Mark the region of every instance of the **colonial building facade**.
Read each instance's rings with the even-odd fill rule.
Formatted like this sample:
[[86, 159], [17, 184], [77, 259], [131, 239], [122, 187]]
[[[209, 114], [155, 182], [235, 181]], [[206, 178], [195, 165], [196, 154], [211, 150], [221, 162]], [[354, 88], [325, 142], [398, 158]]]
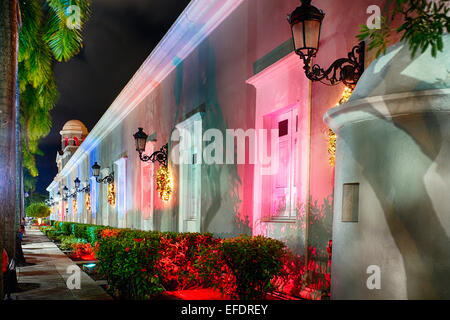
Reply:
[[[333, 206], [335, 192], [334, 137], [323, 120], [325, 113], [337, 105], [347, 93], [345, 85], [327, 86], [307, 79], [302, 62], [293, 50], [292, 33], [285, 16], [299, 5], [298, 0], [193, 0], [88, 135], [83, 123], [72, 120], [61, 130], [63, 150], [57, 154], [58, 173], [47, 189], [53, 199], [52, 218], [62, 220], [148, 230], [187, 232], [211, 232], [220, 237], [261, 234], [282, 240], [299, 256], [314, 256], [326, 264], [326, 247], [333, 238], [339, 239], [338, 250], [333, 252], [333, 259], [348, 246], [344, 228], [351, 228], [350, 223], [340, 228], [341, 235], [333, 235]], [[338, 58], [346, 56], [358, 42], [356, 38], [360, 25], [367, 23], [369, 5], [385, 6], [385, 0], [364, 0], [352, 2], [350, 9], [346, 1], [316, 0], [313, 5], [325, 11], [316, 63], [325, 67]], [[354, 262], [339, 259], [339, 266], [332, 265], [335, 278], [357, 287], [361, 295], [367, 298], [408, 298], [408, 293], [394, 290], [375, 295], [366, 286], [366, 260], [361, 264], [359, 258], [349, 253]], [[144, 152], [140, 158], [133, 135], [142, 127], [147, 134]], [[141, 161], [158, 150], [165, 151], [167, 146], [168, 161]], [[337, 285], [333, 298], [354, 298], [351, 290]], [[340, 199], [334, 209], [335, 224], [341, 223], [342, 203]], [[377, 252], [370, 264], [381, 264], [390, 257]], [[176, 132], [189, 133], [191, 143], [186, 145]], [[224, 149], [210, 147], [222, 138]], [[366, 53], [366, 68], [374, 58]], [[387, 264], [386, 270], [402, 271]], [[276, 139], [278, 152], [271, 149]], [[354, 182], [344, 179], [340, 184]]]

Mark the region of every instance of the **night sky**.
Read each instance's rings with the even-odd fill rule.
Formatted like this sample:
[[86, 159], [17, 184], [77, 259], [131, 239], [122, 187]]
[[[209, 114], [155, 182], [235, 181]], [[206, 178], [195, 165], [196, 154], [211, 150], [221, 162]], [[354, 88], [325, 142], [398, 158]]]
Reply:
[[53, 121], [53, 126], [50, 134], [41, 141], [40, 148], [46, 155], [37, 157], [37, 165], [39, 172], [36, 188], [36, 192], [47, 194], [46, 189], [57, 172], [56, 162], [56, 152], [60, 149], [61, 145], [59, 132], [66, 121], [73, 119], [81, 120], [90, 131], [115, 99], [131, 78], [188, 4], [190, 0], [92, 0], [92, 13], [89, 21], [84, 27], [84, 47], [78, 56], [66, 63], [57, 63], [54, 67], [56, 79], [60, 94], [60, 98], [51, 113]]

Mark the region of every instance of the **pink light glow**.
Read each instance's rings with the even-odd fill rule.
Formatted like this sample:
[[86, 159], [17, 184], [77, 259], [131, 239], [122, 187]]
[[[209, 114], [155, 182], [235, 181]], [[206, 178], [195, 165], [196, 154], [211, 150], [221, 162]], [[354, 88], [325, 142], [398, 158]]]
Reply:
[[[268, 129], [268, 121], [288, 111], [296, 108], [298, 115], [297, 144], [297, 155], [294, 157], [292, 153], [294, 149], [287, 150], [287, 157], [296, 159], [295, 192], [298, 202], [305, 203], [308, 190], [308, 185], [309, 139], [310, 135], [309, 128], [309, 83], [299, 67], [298, 57], [294, 54], [290, 54], [247, 81], [256, 88], [256, 117], [255, 129]], [[261, 215], [267, 211], [263, 203], [269, 192], [263, 186], [265, 179], [259, 172], [261, 171], [261, 165], [255, 165], [254, 188], [253, 225], [253, 235], [267, 235], [269, 225], [261, 221], [264, 217]]]

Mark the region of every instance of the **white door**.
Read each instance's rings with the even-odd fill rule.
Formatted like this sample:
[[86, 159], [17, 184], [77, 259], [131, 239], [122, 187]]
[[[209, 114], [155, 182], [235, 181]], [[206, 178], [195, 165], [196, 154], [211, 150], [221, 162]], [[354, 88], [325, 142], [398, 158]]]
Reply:
[[297, 153], [297, 140], [298, 122], [297, 109], [294, 108], [273, 118], [273, 128], [279, 129], [279, 168], [277, 174], [273, 176], [272, 190], [273, 198], [271, 212], [272, 219], [289, 219], [295, 216], [297, 189], [296, 185], [297, 165], [296, 157]]
[[[202, 148], [202, 121], [199, 113], [177, 125], [177, 128], [182, 131], [179, 150], [180, 150], [180, 163], [179, 167], [180, 173], [180, 209], [179, 226], [180, 232], [201, 232], [201, 170]], [[187, 139], [185, 135], [189, 136]]]

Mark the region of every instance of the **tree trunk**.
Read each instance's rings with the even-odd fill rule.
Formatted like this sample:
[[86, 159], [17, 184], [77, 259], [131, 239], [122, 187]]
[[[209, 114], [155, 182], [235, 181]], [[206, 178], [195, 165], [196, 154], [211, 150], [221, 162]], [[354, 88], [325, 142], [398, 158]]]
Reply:
[[[19, 229], [23, 216], [24, 218], [23, 197], [23, 182], [22, 157], [21, 138], [20, 115], [20, 92], [19, 81], [18, 68], [16, 68], [16, 75], [15, 98], [16, 98], [15, 105], [15, 133], [16, 171], [16, 193], [15, 197], [16, 211], [15, 217], [16, 221], [15, 225], [16, 235], [15, 237], [16, 241], [16, 245], [15, 258], [18, 265], [23, 265], [25, 262], [25, 258], [22, 249], [22, 242], [20, 238], [20, 234]], [[18, 64], [18, 60], [16, 63]]]
[[[15, 257], [15, 209], [16, 203], [15, 199], [16, 185], [15, 179], [16, 171], [15, 120], [15, 110], [16, 80], [18, 45], [18, 21], [17, 0], [0, 0], [0, 250], [6, 249], [9, 257]], [[1, 276], [0, 285], [0, 291], [3, 291], [3, 272], [0, 272]], [[0, 298], [3, 299], [3, 292]]]

